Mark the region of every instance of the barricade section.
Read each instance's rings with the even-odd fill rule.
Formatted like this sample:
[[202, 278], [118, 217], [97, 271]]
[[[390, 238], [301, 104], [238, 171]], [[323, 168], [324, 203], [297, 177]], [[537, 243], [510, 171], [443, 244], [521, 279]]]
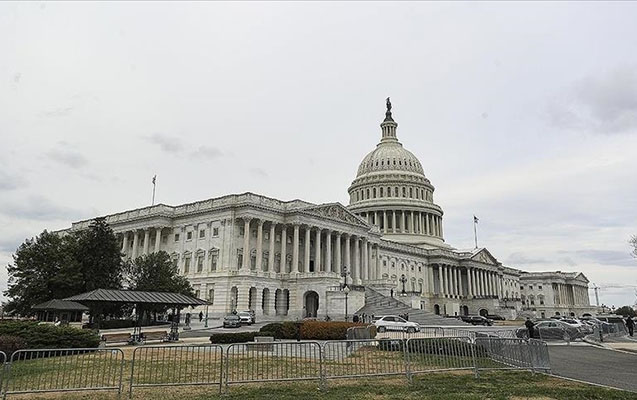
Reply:
[[129, 393], [132, 398], [133, 388], [160, 386], [206, 385], [218, 385], [220, 392], [222, 387], [223, 355], [223, 348], [218, 345], [187, 345], [179, 346], [167, 345], [165, 346], [147, 346], [139, 347], [134, 350], [131, 368], [130, 388]]
[[406, 341], [406, 356], [408, 373], [413, 374], [440, 371], [466, 369], [474, 369], [474, 345], [469, 337], [446, 337], [444, 338], [422, 338], [410, 339]]
[[7, 368], [4, 397], [10, 394], [65, 391], [106, 390], [116, 390], [121, 393], [124, 358], [122, 350], [113, 348], [82, 348], [80, 349], [46, 349], [18, 350], [12, 354], [10, 363]]
[[531, 362], [533, 370], [550, 371], [550, 363], [548, 347], [547, 343], [543, 341], [535, 339], [530, 339], [528, 342], [530, 353]]
[[476, 370], [483, 369], [533, 369], [532, 355], [528, 340], [522, 339], [487, 337], [489, 338], [478, 338], [475, 340], [476, 352]]
[[325, 379], [338, 378], [350, 378], [368, 376], [397, 375], [406, 373], [404, 358], [404, 339], [388, 339], [366, 340], [328, 341], [323, 344], [323, 375]]
[[318, 342], [275, 342], [271, 343], [256, 343], [232, 344], [227, 347], [225, 361], [225, 381], [226, 385], [238, 383], [302, 380], [321, 380], [321, 348]]

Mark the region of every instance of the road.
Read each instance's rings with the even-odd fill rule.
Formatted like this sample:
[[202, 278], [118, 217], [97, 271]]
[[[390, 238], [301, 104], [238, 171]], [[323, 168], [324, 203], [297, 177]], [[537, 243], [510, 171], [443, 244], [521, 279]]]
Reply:
[[549, 346], [549, 353], [552, 372], [557, 375], [589, 382], [637, 392], [637, 355], [630, 354], [591, 346], [563, 345], [559, 346]]

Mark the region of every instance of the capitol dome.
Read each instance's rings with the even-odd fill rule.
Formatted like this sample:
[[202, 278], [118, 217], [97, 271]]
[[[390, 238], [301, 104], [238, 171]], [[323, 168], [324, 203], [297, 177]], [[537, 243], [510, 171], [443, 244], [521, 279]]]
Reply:
[[392, 119], [391, 102], [387, 98], [387, 109], [384, 121], [381, 124], [381, 139], [376, 148], [364, 157], [359, 166], [356, 177], [348, 190], [350, 197], [349, 209], [380, 229], [382, 235], [391, 240], [426, 247], [439, 247], [444, 244], [442, 226], [442, 209], [433, 202], [434, 187], [426, 177], [422, 165], [416, 156], [405, 148], [397, 139], [396, 132], [398, 124]]

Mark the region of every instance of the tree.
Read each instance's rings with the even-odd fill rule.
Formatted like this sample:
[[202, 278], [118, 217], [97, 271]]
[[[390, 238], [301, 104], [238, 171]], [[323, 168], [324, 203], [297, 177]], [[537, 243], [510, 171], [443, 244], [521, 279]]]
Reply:
[[8, 266], [9, 286], [5, 293], [10, 299], [6, 307], [22, 315], [31, 315], [31, 307], [39, 303], [56, 298], [63, 298], [99, 288], [121, 288], [124, 265], [121, 256], [119, 243], [113, 232], [103, 218], [96, 218], [87, 229], [66, 234], [44, 232], [34, 239], [28, 239], [19, 247], [13, 257], [14, 262]]
[[636, 259], [637, 257], [637, 235], [633, 235], [629, 241], [630, 246], [631, 244], [632, 250], [632, 254]]
[[633, 308], [629, 306], [622, 306], [614, 311], [615, 314], [624, 316], [625, 317], [629, 317], [634, 318], [637, 314]]
[[9, 277], [8, 282], [8, 289], [3, 293], [10, 299], [6, 307], [7, 311], [13, 311], [21, 315], [29, 315], [33, 305], [55, 298], [63, 298], [79, 293], [82, 288], [82, 278], [78, 270], [73, 251], [74, 236], [51, 233], [45, 230], [38, 236], [32, 239], [28, 239], [20, 245], [13, 256], [13, 264], [9, 264], [7, 268]]
[[135, 290], [147, 291], [170, 292], [179, 293], [190, 296], [194, 296], [194, 292], [188, 280], [179, 274], [177, 266], [171, 260], [169, 254], [164, 251], [163, 251], [140, 256], [127, 265], [127, 279], [130, 289]]
[[[177, 266], [171, 260], [169, 254], [164, 251], [163, 251], [140, 256], [126, 266], [126, 277], [130, 289], [135, 290], [180, 293], [189, 296], [194, 297], [194, 292], [188, 280], [179, 274]], [[149, 307], [147, 306], [137, 312], [141, 315], [144, 311], [154, 313], [167, 311], [167, 307], [163, 306]]]

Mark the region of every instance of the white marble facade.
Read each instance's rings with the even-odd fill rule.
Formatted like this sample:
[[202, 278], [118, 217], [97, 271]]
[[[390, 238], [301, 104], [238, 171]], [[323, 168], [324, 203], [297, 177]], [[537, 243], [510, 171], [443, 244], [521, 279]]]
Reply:
[[[299, 200], [282, 201], [251, 193], [234, 194], [177, 206], [157, 205], [110, 215], [105, 218], [121, 240], [123, 254], [129, 258], [162, 250], [170, 254], [182, 274], [190, 280], [199, 297], [210, 302], [209, 315], [220, 316], [234, 309], [240, 310], [253, 309], [260, 317], [270, 319], [292, 319], [310, 317], [342, 318], [344, 314], [342, 286], [346, 279], [351, 288], [349, 313], [354, 312], [364, 304], [364, 287], [372, 287], [387, 295], [394, 295], [413, 307], [450, 315], [486, 313], [499, 313], [513, 319], [521, 308], [520, 271], [503, 265], [486, 249], [458, 250], [445, 243], [443, 232], [443, 209], [433, 202], [434, 187], [426, 177], [418, 159], [398, 142], [389, 102], [386, 117], [381, 126], [381, 142], [362, 161], [355, 179], [349, 189], [350, 205], [346, 207], [338, 203], [314, 204]], [[71, 224], [71, 229], [83, 229], [91, 223], [87, 220]]]

